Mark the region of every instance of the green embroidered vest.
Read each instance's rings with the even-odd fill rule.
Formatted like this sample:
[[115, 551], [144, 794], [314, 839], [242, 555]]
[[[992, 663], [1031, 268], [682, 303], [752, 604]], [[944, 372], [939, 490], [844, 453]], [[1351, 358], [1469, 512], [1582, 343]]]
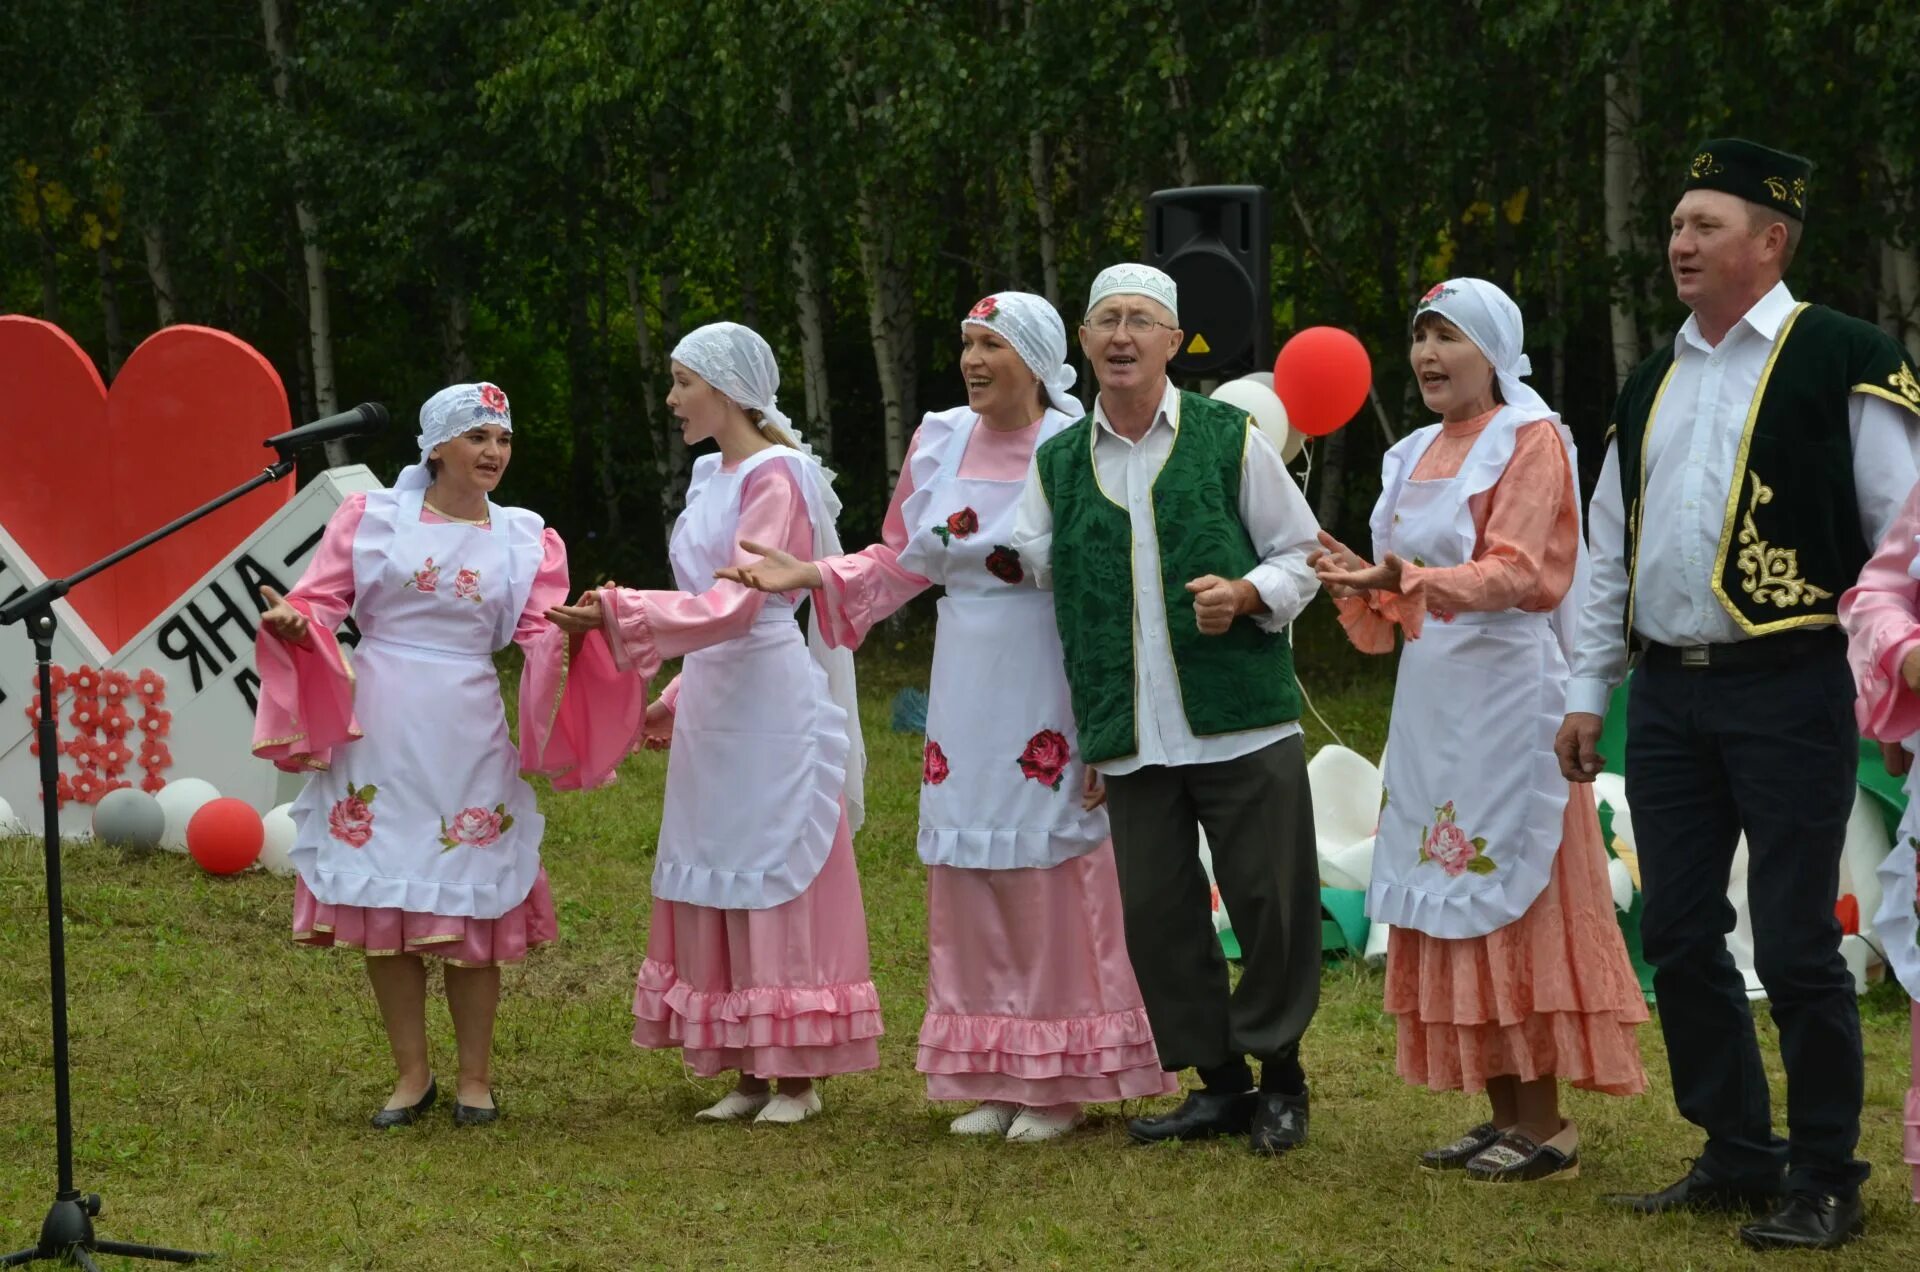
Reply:
[[[1801, 303], [1782, 322], [1745, 421], [1713, 572], [1713, 590], [1721, 605], [1748, 635], [1761, 635], [1796, 627], [1836, 624], [1838, 596], [1853, 584], [1874, 547], [1861, 536], [1849, 422], [1849, 397], [1856, 392], [1880, 396], [1920, 415], [1920, 386], [1898, 343], [1875, 326], [1825, 307]], [[1616, 438], [1623, 504], [1627, 508], [1625, 554], [1629, 575], [1625, 638], [1633, 640], [1633, 598], [1645, 497], [1647, 441], [1676, 360], [1671, 344], [1633, 369], [1615, 402], [1609, 438]]]
[[[1236, 579], [1260, 559], [1238, 514], [1239, 483], [1252, 420], [1243, 411], [1192, 393], [1180, 393], [1176, 440], [1152, 487], [1152, 506], [1161, 567], [1158, 582], [1186, 721], [1195, 736], [1210, 736], [1279, 725], [1299, 718], [1300, 702], [1287, 635], [1263, 631], [1249, 618], [1236, 619], [1224, 634], [1201, 635], [1186, 582], [1207, 574]], [[1075, 718], [1084, 758], [1092, 764], [1138, 753], [1134, 611], [1136, 592], [1132, 528], [1128, 510], [1106, 495], [1092, 462], [1095, 427], [1090, 414], [1044, 443], [1036, 453], [1036, 467], [1053, 516], [1053, 594]]]

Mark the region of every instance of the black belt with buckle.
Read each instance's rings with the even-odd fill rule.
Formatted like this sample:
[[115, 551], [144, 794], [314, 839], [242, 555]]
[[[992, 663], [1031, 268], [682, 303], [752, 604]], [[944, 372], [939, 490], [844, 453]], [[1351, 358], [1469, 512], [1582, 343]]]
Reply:
[[1750, 670], [1780, 667], [1805, 660], [1844, 654], [1846, 642], [1844, 634], [1835, 624], [1815, 628], [1789, 631], [1735, 642], [1678, 646], [1647, 642], [1641, 655], [1651, 665], [1675, 666], [1691, 670], [1710, 669]]

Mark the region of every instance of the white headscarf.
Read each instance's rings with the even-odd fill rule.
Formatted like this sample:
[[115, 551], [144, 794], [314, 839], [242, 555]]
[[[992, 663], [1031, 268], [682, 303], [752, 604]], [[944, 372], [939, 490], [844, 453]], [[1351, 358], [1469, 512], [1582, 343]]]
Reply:
[[991, 330], [1005, 338], [1044, 387], [1051, 406], [1076, 418], [1087, 413], [1083, 404], [1068, 392], [1078, 376], [1076, 369], [1067, 362], [1067, 340], [1063, 321], [1054, 307], [1041, 296], [1017, 291], [1006, 291], [987, 296], [973, 307], [960, 324]]
[[503, 390], [489, 382], [453, 384], [434, 394], [420, 408], [420, 433], [416, 439], [420, 449], [420, 460], [402, 470], [394, 484], [394, 490], [426, 489], [433, 480], [426, 463], [431, 450], [477, 426], [496, 424], [511, 434], [512, 428], [509, 401]]
[[[777, 362], [768, 343], [753, 329], [731, 321], [706, 324], [685, 335], [672, 350], [671, 358], [689, 368], [743, 409], [759, 411], [764, 422], [779, 428], [797, 441], [801, 440], [799, 431], [790, 418], [779, 408], [776, 401], [780, 378]], [[813, 457], [811, 448], [802, 444], [798, 449]]]
[[1425, 313], [1437, 313], [1458, 328], [1492, 364], [1503, 401], [1531, 420], [1560, 418], [1534, 388], [1521, 380], [1532, 372], [1530, 361], [1523, 351], [1524, 323], [1516, 303], [1498, 286], [1478, 278], [1454, 278], [1436, 285], [1417, 303], [1414, 319]]

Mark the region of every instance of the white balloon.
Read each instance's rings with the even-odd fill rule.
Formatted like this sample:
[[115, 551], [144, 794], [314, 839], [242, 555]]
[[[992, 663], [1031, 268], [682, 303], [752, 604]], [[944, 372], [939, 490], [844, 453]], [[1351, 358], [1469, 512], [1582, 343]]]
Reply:
[[1256, 377], [1262, 373], [1254, 373], [1249, 376], [1226, 382], [1217, 387], [1210, 396], [1214, 399], [1247, 411], [1253, 418], [1257, 427], [1266, 435], [1280, 453], [1284, 462], [1290, 463], [1303, 446], [1305, 438], [1290, 427], [1284, 405], [1269, 385], [1262, 384]]
[[24, 836], [30, 832], [20, 819], [16, 817], [9, 803], [0, 797], [0, 836]]
[[103, 796], [95, 806], [92, 818], [92, 830], [95, 838], [104, 842], [149, 850], [157, 847], [164, 833], [166, 815], [153, 795], [130, 785], [114, 790]]
[[263, 818], [264, 838], [257, 864], [276, 876], [284, 877], [292, 875], [295, 871], [290, 854], [296, 835], [296, 827], [290, 815], [291, 803], [274, 807]]
[[209, 782], [196, 778], [180, 778], [166, 784], [155, 796], [165, 816], [165, 829], [160, 841], [161, 847], [173, 852], [185, 852], [187, 826], [193, 815], [205, 804], [220, 797], [217, 789]]
[[1238, 378], [1257, 383], [1272, 390], [1274, 383], [1274, 376], [1272, 370], [1249, 372]]

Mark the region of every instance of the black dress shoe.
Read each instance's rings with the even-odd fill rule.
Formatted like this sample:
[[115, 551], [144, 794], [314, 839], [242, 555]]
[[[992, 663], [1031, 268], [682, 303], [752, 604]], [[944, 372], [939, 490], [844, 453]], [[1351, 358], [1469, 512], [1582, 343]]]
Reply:
[[1256, 1154], [1277, 1155], [1301, 1146], [1306, 1142], [1309, 1117], [1309, 1092], [1304, 1089], [1297, 1093], [1259, 1092], [1257, 1104], [1250, 1131], [1250, 1148]]
[[466, 1105], [456, 1097], [453, 1109], [453, 1121], [456, 1126], [467, 1127], [491, 1124], [499, 1120], [500, 1114], [498, 1107], [483, 1107]]
[[1253, 1120], [1257, 1096], [1253, 1091], [1231, 1094], [1201, 1090], [1189, 1093], [1181, 1105], [1169, 1113], [1132, 1119], [1127, 1126], [1128, 1134], [1138, 1143], [1154, 1143], [1172, 1140], [1191, 1140], [1227, 1135], [1243, 1135], [1248, 1133]]
[[1732, 1213], [1765, 1213], [1780, 1203], [1779, 1186], [1721, 1181], [1705, 1173], [1695, 1163], [1681, 1180], [1660, 1191], [1643, 1194], [1608, 1194], [1603, 1198], [1607, 1203], [1645, 1214], [1656, 1214], [1677, 1210]]
[[1423, 1152], [1418, 1160], [1422, 1169], [1430, 1171], [1463, 1170], [1471, 1159], [1496, 1142], [1501, 1137], [1501, 1130], [1488, 1121], [1475, 1126], [1451, 1143]]
[[384, 1129], [411, 1124], [430, 1110], [437, 1100], [437, 1081], [430, 1079], [429, 1086], [419, 1100], [410, 1106], [381, 1110], [371, 1117], [370, 1124], [377, 1129]]
[[1863, 1230], [1862, 1206], [1857, 1194], [1849, 1197], [1793, 1193], [1783, 1206], [1765, 1218], [1741, 1227], [1740, 1235], [1745, 1244], [1757, 1250], [1784, 1249], [1834, 1249], [1846, 1244]]

